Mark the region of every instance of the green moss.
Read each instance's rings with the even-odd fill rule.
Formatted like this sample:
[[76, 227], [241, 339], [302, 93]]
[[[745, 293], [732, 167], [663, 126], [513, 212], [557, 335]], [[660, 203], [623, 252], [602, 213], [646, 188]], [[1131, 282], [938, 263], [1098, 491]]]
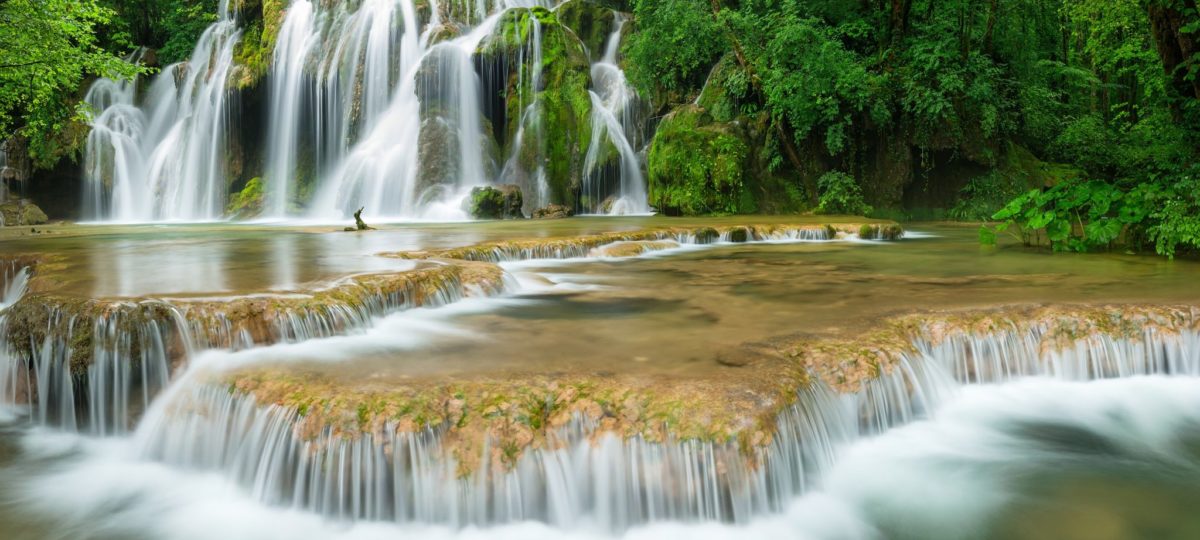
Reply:
[[598, 60], [603, 56], [606, 43], [612, 31], [616, 19], [613, 11], [588, 0], [569, 0], [560, 5], [555, 12], [557, 19], [566, 27], [572, 30], [579, 38], [587, 48], [592, 60]]
[[652, 204], [667, 214], [693, 215], [719, 213], [735, 213], [750, 205], [743, 198], [753, 196], [743, 193], [745, 186], [743, 175], [747, 168], [750, 148], [746, 140], [729, 125], [712, 123], [712, 118], [697, 106], [684, 106], [668, 115], [661, 123], [652, 141], [648, 156], [648, 171], [649, 197]]
[[256, 177], [248, 181], [241, 191], [233, 195], [229, 204], [226, 210], [226, 214], [235, 218], [245, 218], [257, 216], [263, 210], [264, 196], [264, 188], [262, 178]]
[[241, 89], [255, 87], [268, 73], [273, 57], [276, 39], [283, 20], [287, 0], [241, 0], [238, 4], [238, 12], [242, 18], [244, 30], [240, 39], [234, 50], [234, 62], [242, 68], [236, 75], [234, 82], [235, 87]]

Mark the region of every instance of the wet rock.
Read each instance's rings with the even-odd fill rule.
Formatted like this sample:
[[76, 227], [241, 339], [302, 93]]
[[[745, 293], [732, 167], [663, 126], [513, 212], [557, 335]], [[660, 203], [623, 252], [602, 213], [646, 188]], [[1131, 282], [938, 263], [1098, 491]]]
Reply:
[[561, 24], [571, 29], [586, 46], [593, 61], [599, 61], [603, 56], [606, 43], [612, 31], [615, 21], [614, 11], [590, 0], [568, 0], [560, 5], [556, 11], [557, 18]]
[[897, 224], [885, 224], [881, 225], [875, 224], [865, 224], [859, 227], [858, 235], [860, 239], [892, 241], [900, 239], [903, 235], [903, 229]]
[[533, 212], [533, 219], [558, 219], [570, 217], [574, 215], [574, 211], [570, 208], [564, 205], [558, 204], [552, 204], [542, 208], [538, 209]]
[[469, 196], [464, 202], [463, 209], [474, 219], [519, 219], [524, 217], [521, 211], [523, 200], [520, 188], [512, 184], [505, 184], [496, 187], [488, 186], [473, 188]]
[[729, 242], [742, 243], [747, 242], [751, 238], [749, 229], [743, 227], [735, 228], [729, 231]]
[[24, 199], [7, 202], [0, 205], [0, 225], [14, 226], [33, 225], [38, 225], [47, 223], [48, 219], [47, 215], [36, 205]]
[[718, 241], [720, 237], [720, 233], [715, 229], [711, 227], [702, 227], [694, 231], [693, 235], [697, 244], [709, 244]]

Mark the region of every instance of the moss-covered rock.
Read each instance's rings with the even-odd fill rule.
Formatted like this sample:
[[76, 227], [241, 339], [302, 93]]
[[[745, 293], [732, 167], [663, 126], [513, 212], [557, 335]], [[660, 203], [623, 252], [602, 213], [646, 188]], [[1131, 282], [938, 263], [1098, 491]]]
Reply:
[[555, 15], [560, 23], [573, 31], [586, 47], [592, 61], [597, 61], [601, 58], [616, 21], [614, 11], [593, 0], [569, 0], [559, 5], [555, 11]]
[[14, 200], [0, 204], [0, 225], [7, 226], [15, 226], [36, 225], [45, 224], [48, 220], [47, 215], [36, 205], [31, 202], [24, 200]]
[[[483, 71], [501, 79], [493, 82], [502, 88], [502, 106], [492, 120], [503, 127], [504, 154], [516, 156], [517, 178], [527, 193], [536, 188], [540, 173], [549, 188], [549, 202], [576, 207], [582, 180], [582, 169], [591, 134], [590, 62], [583, 44], [574, 32], [559, 23], [553, 11], [536, 8], [509, 10], [497, 24], [492, 34], [482, 42], [477, 50], [477, 63], [483, 66]], [[534, 89], [532, 70], [517, 63], [518, 58], [527, 61], [533, 58], [532, 44], [536, 30], [540, 37], [542, 57], [539, 85]], [[517, 131], [524, 132], [518, 142]]]
[[269, 71], [274, 52], [276, 39], [284, 18], [288, 0], [235, 0], [236, 8], [244, 29], [234, 52], [234, 60], [238, 67], [234, 73], [232, 82], [235, 88], [242, 89], [257, 86]]
[[648, 156], [648, 182], [650, 203], [662, 212], [677, 215], [752, 212], [752, 196], [745, 192], [744, 174], [747, 170], [751, 149], [743, 134], [730, 124], [716, 123], [701, 107], [689, 105], [675, 110], [661, 122], [651, 144]]
[[897, 224], [891, 224], [885, 223], [883, 224], [866, 224], [859, 226], [858, 235], [861, 239], [872, 240], [879, 240], [892, 241], [900, 239], [903, 235], [903, 228]]
[[248, 181], [241, 191], [232, 196], [226, 210], [228, 216], [241, 219], [255, 217], [262, 212], [264, 205], [264, 186], [261, 177], [255, 177]]
[[512, 184], [506, 184], [495, 187], [487, 186], [473, 188], [470, 194], [463, 204], [464, 209], [473, 219], [501, 219], [524, 218], [522, 213], [523, 197], [519, 187]]

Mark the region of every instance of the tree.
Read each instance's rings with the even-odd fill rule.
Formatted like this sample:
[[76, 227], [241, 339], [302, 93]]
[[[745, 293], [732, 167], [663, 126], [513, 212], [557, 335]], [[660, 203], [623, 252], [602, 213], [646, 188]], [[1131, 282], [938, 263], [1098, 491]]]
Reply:
[[111, 19], [113, 12], [99, 5], [96, 0], [8, 0], [0, 4], [0, 140], [19, 134], [30, 140], [30, 154], [38, 164], [56, 161], [56, 144], [70, 122], [83, 119], [85, 111], [80, 107], [78, 92], [87, 77], [127, 78], [136, 75], [141, 69], [100, 48], [95, 28]]

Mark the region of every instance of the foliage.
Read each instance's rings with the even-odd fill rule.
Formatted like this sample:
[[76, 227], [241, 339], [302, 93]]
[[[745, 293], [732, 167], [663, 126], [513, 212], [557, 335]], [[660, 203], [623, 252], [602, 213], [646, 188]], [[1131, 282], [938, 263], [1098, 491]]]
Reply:
[[650, 203], [665, 213], [691, 215], [715, 213], [736, 213], [755, 204], [744, 192], [744, 176], [750, 149], [744, 139], [726, 124], [713, 124], [711, 119], [696, 108], [682, 108], [663, 120], [649, 150], [648, 161], [648, 182]]
[[658, 88], [667, 91], [683, 91], [701, 86], [710, 68], [726, 50], [727, 45], [717, 22], [713, 19], [708, 3], [703, 0], [634, 0], [634, 13], [638, 30], [623, 48], [628, 60], [628, 71], [631, 81], [646, 95], [653, 95]]
[[825, 174], [818, 179], [818, 185], [820, 192], [820, 198], [816, 212], [820, 214], [834, 214], [865, 215], [871, 212], [872, 208], [864, 202], [861, 190], [854, 178], [840, 171], [832, 171]]
[[86, 77], [101, 76], [127, 78], [139, 73], [140, 69], [124, 62], [115, 55], [100, 48], [96, 28], [112, 19], [113, 12], [93, 0], [8, 0], [0, 4], [0, 91], [0, 140], [19, 133], [30, 141], [29, 152], [36, 164], [45, 166], [61, 157], [62, 135], [83, 119], [86, 111], [78, 105], [77, 93]]
[[[1200, 164], [1195, 164], [1175, 176], [1138, 184], [1124, 190], [1108, 182], [1097, 180], [1074, 180], [1061, 183], [1045, 190], [1035, 189], [1015, 198], [992, 217], [1003, 222], [993, 229], [999, 233], [1016, 227], [1020, 232], [1020, 237], [1026, 245], [1049, 244], [1054, 250], [1080, 252], [1112, 248], [1119, 240], [1131, 247], [1151, 247], [1159, 254], [1173, 257], [1181, 247], [1193, 250], [1200, 248]], [[980, 238], [985, 241], [995, 241], [983, 233]]]
[[985, 221], [989, 219], [1012, 199], [1022, 194], [1023, 184], [999, 170], [994, 170], [972, 179], [960, 190], [960, 196], [956, 205], [949, 210], [948, 214], [951, 219], [959, 221]]

